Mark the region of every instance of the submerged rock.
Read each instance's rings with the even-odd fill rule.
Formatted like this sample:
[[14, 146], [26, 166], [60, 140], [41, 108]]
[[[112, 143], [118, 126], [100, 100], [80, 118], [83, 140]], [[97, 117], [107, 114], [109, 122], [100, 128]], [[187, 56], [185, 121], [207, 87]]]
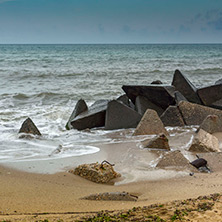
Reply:
[[156, 105], [162, 108], [162, 109], [166, 109], [169, 105], [173, 105], [175, 104], [174, 93], [175, 89], [173, 86], [163, 85], [149, 85], [145, 86], [145, 85], [140, 86], [134, 85], [123, 85], [122, 88], [130, 99], [135, 105], [136, 97], [139, 96], [143, 96]]
[[[24, 133], [24, 135], [20, 135], [19, 138], [31, 138], [31, 135], [36, 135], [41, 136], [41, 133], [40, 132], [34, 123], [30, 118], [27, 118], [23, 123], [19, 131], [19, 135], [20, 133]], [[30, 135], [25, 135], [28, 134]]]
[[135, 130], [135, 131], [133, 134], [134, 136], [139, 135], [148, 135], [164, 133], [166, 135], [168, 135], [168, 133], [165, 128], [156, 111], [149, 109], [147, 109], [146, 113], [145, 113], [140, 122]]
[[196, 104], [184, 101], [180, 101], [179, 106], [178, 105], [181, 115], [182, 113], [183, 119], [186, 125], [200, 125], [203, 121], [208, 115], [216, 115], [220, 117], [221, 119], [222, 115], [222, 111], [217, 109], [212, 108], [201, 105]]
[[172, 84], [176, 89], [177, 90], [189, 101], [194, 103], [201, 104], [201, 101], [197, 94], [197, 90], [195, 86], [178, 70], [175, 70], [175, 71]]
[[189, 146], [189, 151], [196, 152], [220, 152], [219, 146], [219, 142], [218, 139], [214, 136], [208, 133], [201, 129], [200, 129], [196, 135], [195, 136], [190, 147]]
[[158, 80], [154, 80], [156, 81], [152, 81], [151, 84], [163, 84], [162, 81]]
[[121, 176], [120, 174], [114, 171], [113, 166], [107, 163], [100, 163], [102, 164], [96, 163], [92, 163], [90, 164], [84, 164], [80, 165], [74, 170], [70, 170], [69, 172], [87, 179], [96, 183], [107, 183], [111, 181], [111, 180]]
[[166, 134], [161, 134], [151, 139], [148, 139], [144, 140], [141, 142], [144, 148], [152, 148], [161, 149], [170, 150], [168, 138], [164, 135]]
[[163, 122], [164, 126], [173, 126], [171, 127], [180, 126], [184, 126], [185, 124], [182, 116], [178, 108], [179, 107], [173, 106], [169, 106], [165, 111], [160, 117], [161, 121]]
[[222, 132], [222, 117], [219, 118], [217, 115], [208, 115], [201, 124], [197, 130], [197, 132], [201, 129], [211, 134], [215, 133], [216, 132]]
[[87, 105], [83, 99], [82, 99], [78, 100], [78, 101], [69, 119], [66, 125], [66, 129], [69, 130], [73, 128], [71, 124], [71, 122], [75, 117], [84, 112], [87, 111], [88, 108]]
[[137, 201], [138, 199], [138, 197], [127, 192], [105, 192], [107, 193], [92, 194], [81, 199], [91, 200], [104, 201]]
[[106, 112], [105, 125], [105, 129], [108, 130], [118, 129], [125, 128], [135, 128], [138, 124], [140, 121], [142, 117], [141, 115], [129, 107], [122, 103], [117, 101], [118, 100], [113, 100], [108, 103], [107, 111]]

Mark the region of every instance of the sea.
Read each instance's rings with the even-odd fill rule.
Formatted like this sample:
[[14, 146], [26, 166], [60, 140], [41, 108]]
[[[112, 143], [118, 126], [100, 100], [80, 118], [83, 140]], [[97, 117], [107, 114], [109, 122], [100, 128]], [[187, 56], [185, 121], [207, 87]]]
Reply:
[[[179, 69], [197, 88], [212, 84], [222, 77], [222, 44], [114, 44], [46, 45], [15, 45], [0, 45], [0, 163], [17, 162], [50, 159], [54, 160], [67, 157], [87, 155], [100, 151], [96, 143], [111, 143], [115, 142], [112, 137], [106, 136], [111, 132], [100, 129], [95, 129], [88, 131], [66, 130], [65, 126], [78, 100], [83, 98], [89, 105], [100, 99], [114, 99], [123, 94], [122, 85], [146, 85], [155, 80], [160, 80], [165, 84], [171, 84], [175, 70]], [[19, 139], [18, 132], [23, 122], [27, 117], [31, 118], [42, 134], [42, 138], [35, 138], [31, 140]], [[57, 152], [60, 147], [64, 148]]]

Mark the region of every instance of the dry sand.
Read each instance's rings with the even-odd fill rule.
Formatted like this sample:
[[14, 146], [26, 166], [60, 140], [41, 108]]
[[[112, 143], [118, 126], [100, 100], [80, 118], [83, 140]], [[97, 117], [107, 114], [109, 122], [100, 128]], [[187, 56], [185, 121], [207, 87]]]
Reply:
[[[153, 153], [147, 157], [143, 149], [139, 151], [138, 144], [131, 142], [104, 145], [102, 158], [105, 157], [112, 162], [116, 159], [116, 170], [123, 174], [124, 180], [117, 183], [117, 185], [109, 185], [97, 184], [86, 180], [66, 172], [66, 171], [54, 174], [44, 174], [30, 173], [19, 171], [6, 167], [0, 166], [0, 221], [42, 221], [46, 220], [53, 221], [74, 221], [78, 218], [103, 210], [113, 211], [126, 210], [136, 207], [148, 206], [154, 204], [162, 205], [170, 201], [179, 200], [217, 193], [222, 192], [222, 161], [222, 153], [201, 155], [206, 157], [213, 172], [211, 173], [195, 173], [192, 177], [186, 170], [181, 174], [178, 172], [172, 176], [172, 171], [150, 171], [146, 174], [146, 158], [156, 157], [157, 153]], [[126, 191], [139, 197], [137, 202], [109, 201], [97, 201], [81, 200], [81, 198], [91, 194], [115, 191]], [[189, 221], [221, 221], [214, 218], [221, 215], [222, 208], [219, 200], [212, 210], [203, 211], [207, 219], [205, 220], [201, 212], [196, 211], [191, 214], [194, 218]], [[171, 214], [165, 214], [165, 219], [169, 218], [174, 215], [176, 207], [175, 203], [168, 203], [168, 208], [155, 208], [150, 213], [162, 216], [164, 209]], [[154, 176], [162, 172], [162, 177], [156, 177]], [[172, 145], [179, 143], [172, 140]], [[185, 136], [186, 143], [190, 140]], [[141, 211], [142, 207], [136, 210]], [[151, 174], [151, 178], [147, 177]], [[178, 174], [181, 176], [174, 176]], [[136, 221], [143, 221], [139, 219]]]

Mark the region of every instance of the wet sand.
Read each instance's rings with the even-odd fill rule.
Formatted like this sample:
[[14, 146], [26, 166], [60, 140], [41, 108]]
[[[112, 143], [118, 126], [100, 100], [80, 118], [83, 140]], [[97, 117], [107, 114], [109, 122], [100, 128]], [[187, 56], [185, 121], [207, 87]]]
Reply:
[[[132, 141], [127, 140], [119, 142], [117, 139], [116, 143], [108, 144], [101, 144], [101, 152], [83, 158], [86, 162], [101, 161], [105, 159], [116, 164], [114, 169], [122, 174], [123, 180], [117, 182], [116, 185], [109, 185], [97, 184], [86, 180], [66, 172], [73, 162], [73, 168], [80, 163], [71, 158], [62, 172], [53, 174], [48, 170], [52, 174], [47, 174], [31, 173], [17, 170], [3, 166], [0, 167], [0, 197], [1, 201], [0, 208], [0, 220], [14, 220], [35, 221], [45, 219], [49, 219], [49, 221], [58, 221], [59, 218], [65, 221], [74, 221], [78, 217], [102, 210], [122, 210], [140, 206], [147, 206], [151, 204], [164, 203], [175, 200], [183, 200], [189, 198], [195, 198], [201, 195], [206, 195], [221, 192], [222, 186], [222, 160], [222, 154], [218, 153], [200, 154], [208, 160], [212, 173], [196, 173], [192, 176], [189, 175], [190, 171], [154, 169], [150, 164], [154, 160], [158, 159], [161, 151], [150, 151], [141, 149], [138, 140]], [[97, 201], [81, 200], [80, 198], [91, 194], [116, 191], [126, 191], [139, 197], [137, 202], [109, 201]], [[182, 133], [179, 138], [173, 137], [170, 141], [173, 150], [182, 147], [185, 153], [188, 153], [184, 147], [189, 141], [193, 133]], [[47, 169], [49, 163], [40, 161], [39, 163], [30, 162], [21, 164], [21, 168], [29, 170], [31, 166], [40, 167]], [[66, 164], [64, 160], [58, 164]], [[58, 163], [49, 165], [56, 167]], [[193, 159], [195, 155], [190, 155]], [[15, 164], [15, 168], [19, 166]]]

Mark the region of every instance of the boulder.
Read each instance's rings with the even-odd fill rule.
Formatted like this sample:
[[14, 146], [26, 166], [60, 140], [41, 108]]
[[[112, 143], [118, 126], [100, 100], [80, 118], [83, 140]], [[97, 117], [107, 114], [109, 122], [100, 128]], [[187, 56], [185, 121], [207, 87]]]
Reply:
[[171, 127], [180, 126], [184, 126], [185, 124], [182, 116], [178, 108], [179, 107], [173, 106], [169, 106], [166, 110], [160, 117], [161, 121], [163, 122], [164, 126], [173, 126]]
[[81, 199], [91, 200], [104, 201], [137, 201], [138, 199], [138, 197], [127, 192], [107, 192], [105, 193], [93, 194], [85, 197]]
[[105, 129], [108, 130], [118, 129], [125, 128], [135, 128], [138, 124], [140, 121], [142, 117], [142, 115], [141, 115], [129, 107], [122, 103], [116, 100], [113, 100], [109, 102], [108, 105], [106, 112], [105, 123]]
[[135, 130], [135, 131], [133, 134], [134, 136], [139, 135], [148, 135], [164, 133], [166, 135], [168, 135], [168, 133], [165, 128], [156, 111], [149, 109], [147, 109], [147, 110], [142, 118], [140, 122]]
[[142, 96], [137, 96], [135, 102], [135, 110], [140, 114], [143, 116], [147, 109], [151, 109], [155, 110], [158, 114], [159, 116], [165, 111], [162, 108], [156, 105], [147, 99], [146, 97]]
[[107, 183], [111, 181], [111, 180], [121, 176], [119, 173], [115, 172], [112, 166], [113, 165], [111, 165], [107, 163], [100, 163], [102, 164], [96, 163], [92, 163], [90, 164], [84, 164], [80, 165], [74, 170], [70, 170], [69, 172], [87, 179], [96, 183]]
[[135, 109], [135, 106], [130, 100], [126, 94], [125, 94], [121, 96], [116, 99], [116, 100], [121, 102], [128, 106], [129, 107], [133, 109]]
[[151, 139], [148, 139], [144, 140], [141, 142], [144, 148], [154, 148], [159, 149], [170, 150], [168, 138], [164, 135], [166, 134], [160, 134]]
[[219, 146], [219, 142], [217, 138], [214, 136], [208, 133], [201, 129], [200, 129], [193, 139], [191, 146], [189, 147], [189, 151], [196, 152], [220, 152]]
[[197, 132], [201, 129], [211, 134], [215, 133], [216, 132], [222, 132], [222, 117], [219, 118], [217, 115], [208, 115], [201, 124], [197, 130]]
[[106, 111], [108, 103], [108, 100], [98, 100], [100, 101], [96, 101], [93, 105], [88, 108], [88, 110], [80, 114], [74, 118], [71, 122], [72, 127], [75, 129], [79, 130], [90, 129], [96, 127], [101, 127], [105, 126], [105, 119]]
[[151, 84], [164, 84], [159, 80], [154, 80], [156, 81], [152, 81]]
[[173, 105], [175, 104], [174, 93], [175, 89], [173, 86], [161, 85], [155, 85], [141, 86], [129, 85], [126, 85], [122, 86], [122, 88], [134, 104], [135, 104], [136, 98], [138, 96], [143, 96], [156, 105], [162, 108], [162, 109], [166, 109], [169, 105]]
[[205, 106], [192, 103], [184, 101], [180, 101], [179, 106], [178, 105], [181, 115], [182, 113], [183, 119], [186, 125], [200, 125], [203, 121], [208, 115], [216, 115], [221, 118], [222, 116], [222, 111], [217, 109], [211, 108]]
[[82, 113], [86, 111], [87, 111], [88, 108], [87, 105], [83, 99], [82, 99], [78, 100], [78, 101], [69, 119], [66, 125], [66, 129], [68, 130], [72, 129], [71, 121], [77, 116]]
[[174, 76], [173, 79], [172, 85], [175, 86], [176, 90], [178, 90], [189, 102], [198, 103], [196, 104], [201, 104], [201, 101], [197, 94], [197, 90], [195, 86], [178, 70], [175, 70]]
[[222, 84], [222, 79], [220, 79], [216, 81], [215, 84]]
[[203, 104], [208, 106], [217, 101], [222, 99], [222, 84], [216, 84], [218, 85], [213, 85], [206, 87], [201, 88], [197, 90], [197, 92], [200, 98], [203, 103]]
[[[34, 135], [41, 136], [41, 133], [40, 132], [34, 123], [30, 118], [27, 118], [23, 123], [19, 131], [19, 135], [21, 133], [24, 135], [20, 135], [19, 138], [29, 138], [33, 137], [31, 135]], [[25, 135], [25, 134], [29, 134], [29, 135]]]
[[187, 101], [187, 100], [179, 91], [175, 91], [174, 95], [175, 97], [176, 104], [178, 105], [180, 101]]
[[162, 168], [177, 168], [175, 169], [181, 168], [191, 170], [197, 172], [197, 171], [189, 162], [183, 155], [179, 150], [174, 151], [165, 153], [158, 163], [157, 166], [157, 167]]

